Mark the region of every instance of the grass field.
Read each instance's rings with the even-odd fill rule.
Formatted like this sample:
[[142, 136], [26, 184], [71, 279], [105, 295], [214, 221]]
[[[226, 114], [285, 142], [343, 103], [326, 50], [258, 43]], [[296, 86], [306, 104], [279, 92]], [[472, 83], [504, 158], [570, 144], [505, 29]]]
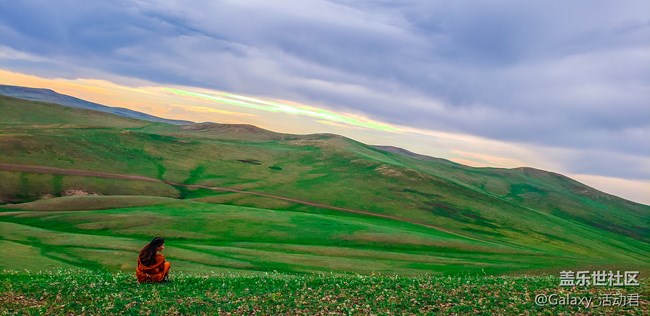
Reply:
[[[167, 244], [166, 254], [179, 271], [284, 271], [297, 272], [324, 271], [370, 273], [377, 272], [406, 274], [470, 272], [485, 271], [489, 273], [540, 268], [545, 266], [545, 262], [537, 262], [541, 251], [482, 242], [411, 224], [351, 214], [344, 214], [323, 210], [319, 213], [284, 210], [273, 210], [146, 197], [65, 197], [20, 205], [29, 211], [13, 208], [0, 213], [0, 231], [5, 242], [16, 244], [40, 254], [31, 259], [38, 262], [41, 258], [85, 268], [103, 267], [110, 271], [132, 271], [137, 252], [154, 235], [166, 236]], [[58, 202], [59, 210], [84, 205], [112, 205], [119, 198], [122, 204], [148, 204], [152, 205], [89, 211], [52, 211], [54, 202]], [[17, 262], [2, 260], [0, 267], [16, 268], [24, 258], [19, 258]], [[567, 263], [576, 260], [558, 255], [557, 259]], [[517, 253], [516, 261], [509, 258]]]
[[[421, 156], [394, 149], [373, 147], [334, 134], [296, 135], [280, 134], [244, 125], [198, 124], [181, 126], [140, 121], [92, 111], [0, 97], [0, 224], [1, 313], [68, 314], [168, 313], [308, 314], [430, 313], [486, 314], [627, 313], [647, 313], [647, 304], [631, 310], [566, 307], [536, 307], [532, 300], [535, 294], [552, 292], [591, 295], [640, 290], [647, 301], [647, 286], [629, 289], [559, 289], [556, 276], [563, 270], [632, 270], [650, 273], [650, 207], [603, 193], [558, 174], [529, 168], [504, 169], [467, 167], [442, 159]], [[154, 235], [166, 238], [165, 256], [172, 264], [173, 283], [156, 286], [136, 285], [133, 276], [138, 252]]]
[[[554, 273], [564, 268], [612, 268], [647, 269], [641, 253], [628, 253], [627, 261], [615, 256], [602, 256], [596, 251], [578, 255], [574, 252], [554, 251], [549, 246], [526, 247], [516, 244], [477, 240], [410, 223], [369, 216], [305, 207], [274, 210], [163, 198], [128, 196], [85, 196], [56, 198], [5, 207], [0, 214], [1, 242], [9, 249], [17, 249], [0, 262], [0, 268], [11, 269], [24, 268], [27, 260], [40, 269], [74, 266], [85, 269], [117, 272], [134, 270], [138, 250], [154, 236], [164, 236], [167, 241], [166, 255], [177, 271], [191, 272], [214, 271], [266, 272], [271, 271], [293, 272], [386, 273], [409, 275], [424, 274], [452, 275], [466, 273], [489, 274], [547, 272]], [[110, 208], [118, 203], [124, 207]]]
[[[169, 257], [177, 262], [177, 270], [192, 272], [210, 268], [216, 271], [351, 272], [359, 273], [448, 274], [484, 271], [489, 274], [539, 272], [571, 267], [626, 267], [646, 271], [650, 265], [650, 208], [594, 190], [561, 175], [528, 168], [509, 169], [473, 168], [440, 159], [372, 147], [337, 135], [292, 135], [275, 133], [244, 125], [200, 124], [181, 126], [133, 120], [102, 113], [0, 96], [0, 163], [51, 167], [147, 177], [152, 181], [0, 170], [0, 200], [10, 204], [0, 205], [0, 241], [15, 251], [0, 266], [8, 269], [21, 268], [25, 258], [35, 256], [48, 262], [47, 267], [67, 266], [114, 271], [131, 270], [135, 253], [151, 237], [158, 234], [169, 239]], [[193, 185], [225, 187], [269, 195], [263, 196], [189, 187]], [[100, 196], [66, 196], [69, 192], [86, 192]], [[328, 207], [318, 207], [295, 201], [307, 201]]]
[[[642, 287], [582, 287], [560, 288], [558, 277], [502, 276], [493, 277], [472, 275], [449, 277], [423, 276], [414, 277], [342, 275], [327, 274], [297, 275], [272, 273], [255, 275], [211, 274], [205, 275], [175, 274], [170, 283], [152, 285], [137, 284], [132, 274], [79, 271], [67, 269], [48, 273], [29, 274], [5, 272], [0, 274], [0, 310], [0, 314], [64, 315], [75, 314], [104, 315], [130, 314], [135, 315], [214, 315], [218, 314], [257, 315], [334, 315], [443, 314], [470, 315], [519, 315], [524, 314], [547, 315], [573, 314], [608, 315], [648, 315], [649, 305], [647, 300], [638, 301], [638, 306], [602, 306], [607, 297], [627, 297], [637, 294], [647, 298], [650, 293], [647, 280], [642, 280]], [[535, 303], [535, 297], [540, 294], [592, 298], [592, 303], [586, 308], [585, 304], [572, 306], [540, 306]]]

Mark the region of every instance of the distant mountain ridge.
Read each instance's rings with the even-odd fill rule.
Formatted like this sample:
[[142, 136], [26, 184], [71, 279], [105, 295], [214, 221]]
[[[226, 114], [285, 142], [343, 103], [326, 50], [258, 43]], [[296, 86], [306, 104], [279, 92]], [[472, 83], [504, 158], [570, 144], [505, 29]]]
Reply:
[[124, 108], [108, 106], [92, 102], [87, 101], [74, 97], [58, 93], [49, 89], [36, 88], [7, 85], [0, 85], [0, 95], [8, 96], [26, 100], [46, 102], [76, 108], [93, 110], [118, 115], [124, 117], [156, 122], [172, 124], [176, 125], [193, 124], [191, 121], [167, 119]]

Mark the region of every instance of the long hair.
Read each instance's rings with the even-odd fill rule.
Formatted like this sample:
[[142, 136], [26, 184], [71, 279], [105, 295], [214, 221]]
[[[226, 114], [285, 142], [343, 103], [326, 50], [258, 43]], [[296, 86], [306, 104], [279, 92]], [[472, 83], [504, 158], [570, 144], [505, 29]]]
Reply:
[[157, 248], [164, 244], [164, 239], [160, 237], [155, 237], [152, 241], [145, 246], [140, 252], [139, 257], [140, 262], [146, 266], [150, 266], [156, 262], [155, 258], [156, 254]]

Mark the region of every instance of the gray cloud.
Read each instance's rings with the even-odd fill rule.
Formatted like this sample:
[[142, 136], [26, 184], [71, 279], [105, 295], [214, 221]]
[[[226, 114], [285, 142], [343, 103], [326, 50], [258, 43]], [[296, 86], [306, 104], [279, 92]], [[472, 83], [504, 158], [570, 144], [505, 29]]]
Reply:
[[244, 2], [174, 1], [155, 3], [148, 1], [22, 1], [4, 5], [0, 15], [0, 45], [50, 60], [46, 62], [2, 61], [2, 67], [53, 76], [76, 77], [101, 72], [164, 83], [189, 85], [296, 100], [367, 115], [381, 121], [422, 128], [468, 133], [494, 139], [563, 148], [612, 153], [592, 158], [592, 164], [567, 164], [568, 171], [627, 176], [636, 171], [648, 180], [650, 176], [639, 164], [625, 164], [621, 156], [645, 159], [650, 155], [650, 112], [650, 2], [572, 1], [517, 2], [507, 1], [365, 1], [345, 2], [311, 1], [248, 1]]

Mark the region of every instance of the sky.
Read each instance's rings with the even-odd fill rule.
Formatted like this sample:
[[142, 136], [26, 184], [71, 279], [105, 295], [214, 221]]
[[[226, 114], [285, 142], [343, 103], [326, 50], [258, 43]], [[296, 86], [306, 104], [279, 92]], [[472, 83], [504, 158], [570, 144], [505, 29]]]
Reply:
[[46, 88], [108, 105], [125, 107], [159, 116], [202, 122], [247, 123], [280, 132], [301, 133], [327, 132], [340, 134], [370, 144], [392, 145], [474, 166], [514, 167], [528, 166], [562, 173], [601, 190], [650, 205], [650, 1], [480, 1], [234, 1], [0, 1], [0, 83]]

